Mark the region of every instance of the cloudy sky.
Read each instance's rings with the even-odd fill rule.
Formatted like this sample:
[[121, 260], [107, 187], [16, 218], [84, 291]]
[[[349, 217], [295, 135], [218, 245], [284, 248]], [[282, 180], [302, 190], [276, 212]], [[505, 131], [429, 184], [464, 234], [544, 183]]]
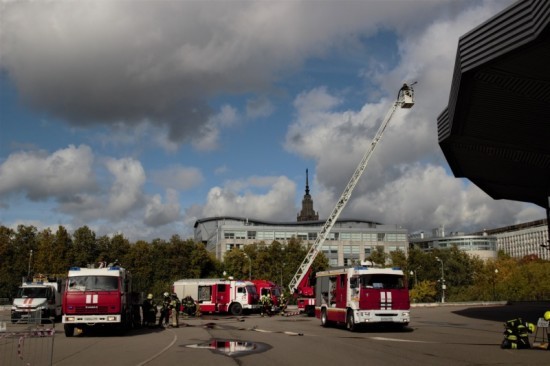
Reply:
[[295, 221], [305, 189], [305, 170], [309, 168], [309, 182], [315, 208], [322, 219], [328, 217], [403, 83], [416, 81], [416, 104], [411, 110], [398, 110], [340, 218], [356, 218], [403, 226], [413, 233], [444, 225], [447, 230], [468, 232], [544, 218], [546, 213], [539, 206], [513, 201], [495, 201], [467, 180], [454, 178], [438, 144], [436, 119], [447, 105], [458, 38], [513, 3], [508, 0], [480, 1], [432, 0], [206, 1], [48, 1], [0, 0], [0, 225], [16, 228], [18, 224], [35, 225], [40, 229], [62, 225], [71, 231], [86, 224], [99, 235], [122, 233], [131, 240], [190, 236], [196, 219], [226, 215], [277, 221]]

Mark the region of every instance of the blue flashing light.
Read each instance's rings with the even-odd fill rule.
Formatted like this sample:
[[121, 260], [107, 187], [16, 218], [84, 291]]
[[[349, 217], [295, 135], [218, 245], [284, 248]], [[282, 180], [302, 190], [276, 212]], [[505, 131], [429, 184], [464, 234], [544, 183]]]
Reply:
[[401, 270], [401, 267], [392, 267], [392, 270]]
[[112, 266], [107, 269], [109, 270], [120, 270], [120, 267], [118, 266]]
[[69, 270], [72, 271], [79, 271], [82, 269], [79, 267], [70, 267]]

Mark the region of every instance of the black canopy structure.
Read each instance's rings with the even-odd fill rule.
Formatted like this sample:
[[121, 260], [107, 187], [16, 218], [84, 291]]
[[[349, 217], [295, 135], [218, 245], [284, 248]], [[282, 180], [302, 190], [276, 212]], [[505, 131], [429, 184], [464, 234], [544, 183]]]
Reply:
[[463, 36], [459, 40], [448, 107], [438, 117], [438, 137], [440, 146], [455, 176], [467, 178], [493, 198], [530, 202], [545, 208], [550, 219], [550, 0], [523, 0], [517, 2]]

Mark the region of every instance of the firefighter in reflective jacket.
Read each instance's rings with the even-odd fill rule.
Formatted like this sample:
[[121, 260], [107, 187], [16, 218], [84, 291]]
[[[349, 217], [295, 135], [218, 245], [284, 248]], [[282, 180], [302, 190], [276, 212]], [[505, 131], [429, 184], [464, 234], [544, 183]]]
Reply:
[[187, 316], [195, 316], [197, 312], [197, 307], [194, 300], [191, 296], [187, 296], [183, 299], [184, 311]]
[[179, 321], [178, 317], [181, 305], [181, 303], [177, 296], [178, 295], [174, 293], [171, 295], [170, 308], [171, 327], [179, 327]]
[[156, 317], [157, 309], [156, 305], [153, 300], [153, 296], [152, 294], [148, 294], [142, 305], [143, 315], [143, 326], [146, 326], [151, 327], [155, 325], [156, 321]]
[[260, 305], [261, 303], [260, 312], [262, 317], [266, 314], [270, 316], [271, 314], [271, 307], [272, 305], [270, 296], [267, 294], [263, 294], [260, 299]]
[[280, 312], [281, 315], [285, 315], [285, 313], [287, 305], [287, 301], [285, 296], [284, 293], [281, 293], [279, 300]]
[[162, 295], [164, 296], [161, 309], [160, 312], [160, 316], [158, 325], [161, 327], [166, 326], [166, 328], [169, 324], [170, 308], [171, 299], [170, 296], [168, 292], [166, 292]]

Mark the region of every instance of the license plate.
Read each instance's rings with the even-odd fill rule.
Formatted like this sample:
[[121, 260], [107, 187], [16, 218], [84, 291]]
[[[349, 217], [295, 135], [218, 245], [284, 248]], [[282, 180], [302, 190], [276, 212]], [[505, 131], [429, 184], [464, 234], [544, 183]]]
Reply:
[[393, 318], [391, 317], [381, 317], [381, 321], [384, 322], [389, 322], [393, 321]]

